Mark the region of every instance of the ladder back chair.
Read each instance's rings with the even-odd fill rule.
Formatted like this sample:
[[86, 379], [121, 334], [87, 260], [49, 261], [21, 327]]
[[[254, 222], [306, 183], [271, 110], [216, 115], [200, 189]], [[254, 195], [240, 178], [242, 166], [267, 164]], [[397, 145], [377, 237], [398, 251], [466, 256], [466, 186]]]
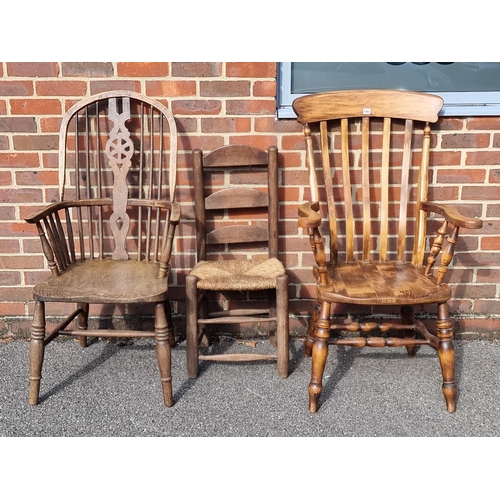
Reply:
[[[435, 203], [427, 199], [431, 140], [430, 123], [436, 122], [444, 101], [438, 96], [412, 92], [385, 90], [363, 90], [359, 91], [338, 91], [300, 97], [292, 103], [304, 131], [307, 167], [310, 181], [310, 200], [299, 207], [299, 226], [307, 231], [315, 260], [313, 274], [317, 280], [316, 295], [318, 303], [313, 314], [306, 342], [306, 356], [312, 356], [311, 380], [309, 386], [309, 410], [316, 413], [322, 389], [322, 380], [330, 344], [359, 347], [406, 347], [409, 355], [414, 356], [416, 346], [427, 345], [437, 350], [442, 372], [442, 389], [449, 413], [455, 411], [457, 386], [454, 377], [454, 349], [448, 301], [451, 297], [451, 287], [443, 281], [452, 260], [460, 228], [467, 231], [483, 227], [480, 219], [460, 215], [456, 206]], [[437, 308], [436, 333], [431, 333], [414, 315], [414, 308], [430, 304]], [[383, 316], [385, 321], [353, 321], [351, 317], [365, 310], [369, 317]], [[323, 185], [318, 185], [316, 165], [317, 160], [322, 164]]]
[[[187, 310], [186, 315], [186, 339], [188, 376], [195, 379], [198, 375], [199, 360], [239, 362], [265, 360], [276, 360], [279, 378], [288, 377], [289, 352], [288, 279], [283, 265], [278, 257], [278, 182], [277, 147], [270, 147], [268, 151], [245, 145], [230, 145], [218, 148], [204, 155], [200, 149], [193, 150], [197, 262], [186, 279]], [[252, 324], [267, 323], [271, 344], [276, 348], [275, 353], [239, 352], [209, 353], [211, 327], [222, 326], [229, 330], [237, 325], [244, 327]]]
[[[174, 233], [180, 217], [178, 204], [174, 201], [176, 181], [177, 129], [173, 115], [162, 103], [132, 91], [110, 91], [85, 98], [71, 107], [62, 120], [59, 139], [59, 179], [60, 201], [52, 203], [26, 218], [27, 222], [36, 225], [51, 276], [36, 285], [33, 294], [35, 302], [30, 347], [30, 377], [29, 404], [38, 404], [45, 347], [61, 334], [76, 336], [81, 346], [86, 346], [87, 337], [133, 338], [154, 337], [165, 406], [172, 406], [171, 361], [170, 349], [174, 344], [171, 310], [168, 299], [168, 282]], [[112, 329], [89, 329], [89, 304], [149, 304], [154, 313], [154, 331]], [[46, 302], [67, 302], [76, 304], [75, 310], [51, 331], [46, 333]]]

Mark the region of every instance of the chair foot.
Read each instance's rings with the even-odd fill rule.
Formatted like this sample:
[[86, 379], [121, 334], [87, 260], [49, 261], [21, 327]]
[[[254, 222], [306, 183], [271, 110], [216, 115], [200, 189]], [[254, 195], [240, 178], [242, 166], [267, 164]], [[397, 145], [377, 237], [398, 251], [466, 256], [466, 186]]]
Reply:
[[322, 390], [321, 384], [310, 383], [308, 388], [309, 396], [309, 412], [313, 413], [317, 412], [319, 405], [319, 400]]
[[29, 381], [29, 404], [34, 406], [38, 404], [42, 369], [44, 357], [45, 347], [44, 341], [45, 335], [45, 303], [38, 301], [35, 304], [32, 327], [31, 328], [31, 337], [29, 351], [30, 368]]
[[443, 393], [445, 398], [447, 409], [448, 412], [453, 413], [456, 411], [456, 402], [457, 386], [455, 382], [450, 383], [443, 383], [442, 388]]
[[411, 357], [415, 357], [416, 351], [416, 346], [407, 346], [406, 348], [408, 356]]

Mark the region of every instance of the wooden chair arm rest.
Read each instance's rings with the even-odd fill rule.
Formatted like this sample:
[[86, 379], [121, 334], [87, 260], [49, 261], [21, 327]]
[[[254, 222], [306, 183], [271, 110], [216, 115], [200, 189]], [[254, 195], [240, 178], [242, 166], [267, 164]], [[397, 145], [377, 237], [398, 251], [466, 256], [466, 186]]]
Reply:
[[478, 218], [467, 217], [459, 213], [459, 211], [453, 206], [435, 203], [427, 201], [422, 203], [422, 209], [428, 212], [436, 213], [444, 217], [449, 222], [454, 225], [462, 228], [475, 229], [480, 229], [484, 222]]
[[318, 212], [318, 202], [306, 202], [299, 206], [298, 210], [299, 218], [298, 223], [299, 227], [304, 228], [318, 228], [321, 224], [321, 216]]
[[[36, 223], [48, 216], [57, 212], [62, 209], [73, 207], [102, 206], [110, 206], [114, 203], [111, 198], [99, 198], [97, 199], [86, 199], [66, 201], [53, 203], [31, 214], [25, 218], [25, 221], [29, 223]], [[164, 200], [135, 200], [130, 200], [130, 206], [139, 206], [157, 208], [170, 208], [171, 212], [170, 221], [174, 224], [178, 224], [180, 220], [180, 207], [178, 203]]]

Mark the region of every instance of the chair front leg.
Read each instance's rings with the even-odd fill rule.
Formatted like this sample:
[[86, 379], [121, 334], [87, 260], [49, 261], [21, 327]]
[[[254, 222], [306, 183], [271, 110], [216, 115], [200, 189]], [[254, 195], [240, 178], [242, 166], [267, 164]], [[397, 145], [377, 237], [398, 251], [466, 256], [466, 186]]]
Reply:
[[443, 380], [442, 389], [446, 402], [448, 412], [455, 412], [456, 408], [456, 401], [457, 387], [454, 376], [455, 356], [453, 338], [453, 333], [449, 316], [449, 310], [448, 303], [442, 303], [438, 305], [437, 335], [439, 339], [438, 352], [442, 372]]
[[[78, 330], [88, 330], [89, 303], [77, 303], [76, 307], [83, 310], [78, 316], [77, 324]], [[87, 347], [87, 337], [81, 334], [78, 338], [78, 342], [81, 347]]]
[[312, 349], [315, 342], [315, 333], [316, 325], [321, 308], [321, 304], [317, 303], [314, 309], [310, 322], [305, 344], [305, 357], [311, 357], [312, 353]]
[[162, 386], [163, 396], [165, 406], [170, 407], [173, 405], [171, 368], [171, 348], [168, 335], [167, 320], [164, 302], [159, 303], [155, 304], [155, 329], [156, 351]]
[[319, 316], [316, 322], [315, 335], [315, 341], [312, 348], [312, 360], [311, 379], [308, 390], [309, 394], [309, 412], [317, 412], [319, 399], [323, 388], [322, 381], [328, 353], [328, 345], [327, 341], [330, 336], [330, 329], [331, 321], [330, 316], [331, 308], [331, 304], [327, 302], [321, 302]]
[[32, 326], [31, 329], [31, 337], [29, 353], [30, 363], [29, 388], [29, 405], [38, 405], [41, 377], [42, 368], [44, 357], [45, 345], [44, 341], [45, 337], [45, 303], [40, 301], [36, 301], [35, 306]]

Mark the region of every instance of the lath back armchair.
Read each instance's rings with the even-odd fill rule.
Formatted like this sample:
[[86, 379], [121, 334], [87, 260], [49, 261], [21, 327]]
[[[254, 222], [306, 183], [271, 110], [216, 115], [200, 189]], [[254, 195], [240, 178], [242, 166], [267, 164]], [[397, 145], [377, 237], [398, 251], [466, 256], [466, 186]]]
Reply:
[[[449, 412], [455, 411], [457, 390], [454, 374], [454, 351], [448, 302], [453, 291], [444, 280], [452, 259], [460, 230], [468, 231], [482, 227], [481, 219], [460, 215], [456, 205], [445, 205], [428, 200], [430, 154], [432, 143], [430, 123], [436, 122], [443, 103], [440, 97], [421, 93], [389, 90], [333, 91], [302, 97], [293, 101], [293, 107], [303, 128], [310, 184], [309, 200], [299, 208], [299, 226], [307, 231], [315, 258], [314, 275], [317, 280], [316, 294], [318, 303], [313, 315], [306, 344], [306, 355], [312, 356], [311, 380], [309, 386], [309, 410], [314, 413], [318, 408], [329, 344], [360, 347], [405, 347], [412, 356], [417, 346], [428, 345], [437, 350], [443, 377], [442, 388]], [[435, 304], [437, 308], [436, 333], [431, 333], [414, 315], [414, 307]], [[370, 316], [382, 316], [383, 320], [357, 321], [351, 319], [364, 310]], [[435, 227], [435, 218], [440, 219], [439, 226]], [[392, 319], [395, 311], [400, 321]], [[429, 229], [435, 234], [429, 240]]]

